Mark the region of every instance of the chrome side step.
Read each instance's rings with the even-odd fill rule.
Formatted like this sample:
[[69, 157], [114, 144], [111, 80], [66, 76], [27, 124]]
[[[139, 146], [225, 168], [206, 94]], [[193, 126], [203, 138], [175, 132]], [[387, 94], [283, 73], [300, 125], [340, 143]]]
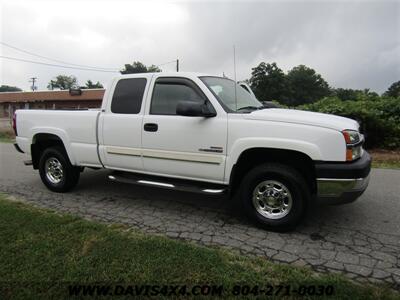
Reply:
[[107, 176], [110, 180], [115, 182], [119, 182], [132, 184], [148, 186], [155, 186], [161, 188], [190, 192], [209, 194], [222, 194], [228, 191], [227, 186], [210, 183], [199, 182], [186, 180], [173, 179], [162, 177], [139, 174], [124, 172], [115, 172]]

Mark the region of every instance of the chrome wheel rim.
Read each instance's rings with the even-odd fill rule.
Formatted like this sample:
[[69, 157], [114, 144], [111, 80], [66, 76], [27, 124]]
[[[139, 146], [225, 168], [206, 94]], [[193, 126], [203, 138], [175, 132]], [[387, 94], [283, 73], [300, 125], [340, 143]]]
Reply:
[[292, 196], [288, 188], [282, 183], [278, 181], [274, 180], [267, 180], [258, 184], [255, 188], [253, 192], [253, 197], [252, 202], [258, 213], [267, 218], [272, 219], [279, 219], [285, 217], [290, 211], [292, 207], [293, 201]]
[[60, 162], [57, 158], [52, 157], [48, 159], [47, 159], [45, 163], [45, 167], [46, 177], [52, 184], [57, 184], [61, 182], [64, 176], [62, 164]]

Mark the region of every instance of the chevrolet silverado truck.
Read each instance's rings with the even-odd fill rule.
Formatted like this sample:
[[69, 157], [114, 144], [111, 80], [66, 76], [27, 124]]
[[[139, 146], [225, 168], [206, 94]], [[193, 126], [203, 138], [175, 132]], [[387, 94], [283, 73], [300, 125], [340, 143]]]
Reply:
[[252, 94], [230, 79], [194, 73], [147, 73], [143, 74], [120, 75], [111, 81], [105, 92], [101, 109], [78, 111], [48, 110], [17, 110], [14, 119], [14, 129], [16, 133], [16, 149], [31, 156], [26, 162], [37, 169], [44, 184], [53, 192], [67, 192], [77, 185], [81, 173], [85, 167], [97, 169], [104, 168], [112, 170], [108, 176], [112, 181], [212, 194], [227, 193], [234, 199], [239, 200], [246, 215], [264, 227], [277, 230], [286, 230], [294, 227], [301, 219], [307, 206], [318, 204], [338, 204], [352, 202], [362, 194], [368, 185], [371, 161], [369, 154], [362, 147], [364, 140], [356, 121], [338, 116], [297, 110], [264, 107]]

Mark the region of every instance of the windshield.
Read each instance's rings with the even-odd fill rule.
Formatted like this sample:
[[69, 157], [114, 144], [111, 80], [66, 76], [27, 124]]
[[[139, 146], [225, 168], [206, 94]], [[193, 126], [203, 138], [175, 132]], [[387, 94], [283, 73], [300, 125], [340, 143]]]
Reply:
[[[254, 97], [242, 87], [238, 84], [237, 84], [232, 80], [226, 78], [218, 77], [205, 76], [200, 78], [219, 100], [223, 106], [232, 112], [247, 112], [263, 108], [263, 105]], [[236, 86], [236, 95], [237, 103], [235, 100], [235, 84]]]

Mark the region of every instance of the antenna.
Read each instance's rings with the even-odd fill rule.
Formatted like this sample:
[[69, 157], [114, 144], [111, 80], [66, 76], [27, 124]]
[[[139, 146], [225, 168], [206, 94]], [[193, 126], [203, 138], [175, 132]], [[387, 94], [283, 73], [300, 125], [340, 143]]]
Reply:
[[235, 45], [233, 45], [233, 56], [234, 72], [234, 90], [235, 102], [236, 112], [238, 108], [237, 105], [237, 87], [236, 70], [236, 56]]

